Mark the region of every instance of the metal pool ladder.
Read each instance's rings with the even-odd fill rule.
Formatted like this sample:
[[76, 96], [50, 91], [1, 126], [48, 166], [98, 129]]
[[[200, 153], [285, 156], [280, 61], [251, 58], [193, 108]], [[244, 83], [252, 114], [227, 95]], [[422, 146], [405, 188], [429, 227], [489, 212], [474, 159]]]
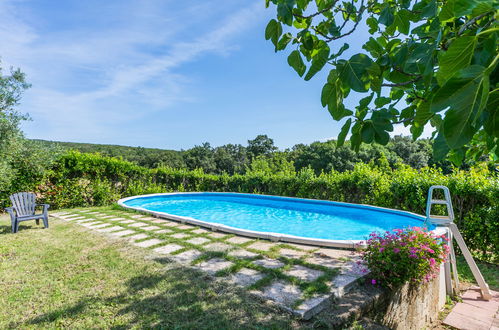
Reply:
[[[445, 227], [447, 228], [447, 235], [449, 239], [450, 257], [444, 264], [445, 274], [446, 290], [448, 294], [453, 294], [453, 289], [451, 275], [451, 265], [452, 267], [452, 273], [455, 283], [455, 287], [459, 287], [459, 282], [456, 261], [455, 253], [453, 245], [453, 239], [455, 239], [464, 256], [466, 261], [472, 272], [481, 290], [482, 298], [489, 301], [492, 297], [489, 288], [476, 264], [459, 231], [457, 226], [454, 222], [454, 213], [449, 189], [446, 186], [436, 185], [429, 188], [426, 210], [426, 217], [425, 224], [429, 222], [435, 225]], [[445, 205], [447, 209], [447, 215], [445, 216], [431, 215], [431, 209], [433, 205]], [[442, 190], [444, 194], [444, 200], [433, 199], [433, 192], [437, 189]]]

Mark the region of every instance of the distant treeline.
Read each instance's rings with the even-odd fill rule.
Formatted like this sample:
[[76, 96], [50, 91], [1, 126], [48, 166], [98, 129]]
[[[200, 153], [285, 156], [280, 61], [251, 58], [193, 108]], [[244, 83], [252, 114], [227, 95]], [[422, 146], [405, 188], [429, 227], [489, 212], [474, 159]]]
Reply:
[[[75, 150], [86, 153], [98, 153], [105, 156], [115, 157], [123, 159], [144, 167], [151, 168], [167, 167], [191, 170], [202, 168], [205, 173], [216, 174], [244, 174], [254, 166], [259, 166], [259, 160], [264, 159], [266, 164], [282, 166], [285, 161], [287, 166], [293, 166], [296, 171], [309, 167], [313, 169], [316, 174], [333, 170], [341, 172], [353, 169], [354, 165], [358, 163], [365, 163], [387, 161], [390, 167], [396, 168], [397, 164], [403, 164], [419, 169], [427, 166], [440, 168], [445, 173], [450, 173], [452, 168], [451, 163], [447, 161], [435, 161], [432, 154], [432, 142], [427, 139], [413, 141], [410, 137], [396, 136], [385, 146], [374, 144], [363, 144], [359, 152], [354, 152], [349, 146], [348, 141], [343, 147], [337, 147], [336, 141], [332, 140], [325, 142], [315, 142], [311, 144], [298, 144], [289, 149], [280, 150], [274, 145], [274, 141], [266, 135], [259, 135], [254, 140], [249, 140], [246, 146], [239, 144], [228, 144], [214, 148], [207, 142], [187, 150], [178, 151], [150, 148], [97, 144], [61, 142], [34, 140], [38, 143], [67, 150]], [[473, 162], [466, 162], [460, 167], [467, 170]]]

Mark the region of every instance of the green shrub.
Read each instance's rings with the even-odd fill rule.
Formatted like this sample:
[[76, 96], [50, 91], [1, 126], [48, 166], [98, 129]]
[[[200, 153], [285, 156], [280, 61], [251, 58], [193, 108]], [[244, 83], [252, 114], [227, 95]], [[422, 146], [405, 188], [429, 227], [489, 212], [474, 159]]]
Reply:
[[111, 204], [121, 197], [151, 193], [179, 191], [222, 191], [278, 195], [369, 204], [398, 209], [424, 214], [428, 189], [431, 185], [440, 184], [448, 186], [452, 193], [456, 221], [469, 246], [480, 259], [491, 261], [499, 261], [499, 183], [496, 175], [488, 171], [486, 167], [472, 169], [468, 171], [457, 170], [445, 176], [440, 170], [426, 167], [418, 170], [403, 166], [394, 170], [381, 166], [358, 163], [352, 171], [322, 173], [317, 176], [311, 168], [304, 168], [296, 173], [285, 171], [274, 174], [263, 170], [251, 171], [244, 175], [238, 174], [231, 176], [206, 174], [201, 170], [190, 171], [165, 167], [153, 169], [147, 169], [126, 161], [94, 154], [69, 152], [61, 156], [42, 182], [36, 189], [42, 198], [56, 208], [101, 205]]

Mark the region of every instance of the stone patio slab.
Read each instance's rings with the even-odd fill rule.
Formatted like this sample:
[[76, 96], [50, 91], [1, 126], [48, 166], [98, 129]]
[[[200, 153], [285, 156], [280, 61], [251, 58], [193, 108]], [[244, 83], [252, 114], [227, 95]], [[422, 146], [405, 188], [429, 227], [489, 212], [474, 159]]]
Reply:
[[138, 242], [139, 243], [134, 243], [134, 245], [139, 247], [146, 248], [159, 244], [164, 242], [163, 240], [155, 239], [153, 239], [155, 238], [144, 241]]
[[272, 247], [276, 246], [276, 244], [260, 241], [258, 241], [254, 243], [246, 247], [246, 248], [258, 250], [263, 251], [269, 251]]
[[137, 221], [131, 220], [122, 220], [124, 221], [120, 221], [120, 223], [127, 224], [135, 223]]
[[300, 289], [296, 286], [282, 281], [275, 281], [261, 291], [252, 291], [250, 292], [261, 296], [267, 299], [274, 301], [287, 307], [292, 306], [294, 302], [301, 298], [302, 293]]
[[92, 226], [90, 226], [87, 228], [94, 229], [102, 228], [104, 227], [112, 225], [108, 223], [103, 223], [101, 224], [96, 225]]
[[219, 252], [223, 252], [227, 251], [233, 247], [229, 245], [222, 243], [216, 242], [214, 243], [213, 243], [203, 246], [203, 248], [209, 251]]
[[81, 223], [82, 226], [87, 227], [89, 227], [87, 228], [103, 223], [99, 221], [92, 221], [94, 222], [89, 222]]
[[309, 282], [316, 280], [320, 276], [324, 275], [324, 272], [318, 270], [312, 269], [299, 265], [294, 265], [288, 270], [283, 273], [287, 275], [295, 277], [301, 280]]
[[248, 242], [253, 240], [251, 239], [239, 236], [235, 236], [226, 240], [226, 242], [234, 244], [243, 244]]
[[170, 236], [171, 237], [178, 239], [183, 239], [187, 237], [190, 237], [190, 235], [183, 233], [177, 233]]
[[136, 223], [130, 224], [129, 227], [143, 227], [148, 226], [148, 224], [140, 222], [138, 222]]
[[279, 254], [284, 257], [289, 258], [296, 258], [298, 259], [303, 256], [307, 254], [306, 252], [300, 251], [284, 248], [283, 248], [279, 250]]
[[200, 228], [197, 229], [192, 231], [192, 233], [199, 234], [209, 233], [208, 232], [210, 231]]
[[181, 225], [177, 226], [178, 229], [187, 230], [196, 228], [194, 226], [186, 225]]
[[318, 257], [314, 256], [306, 259], [306, 262], [316, 265], [322, 266], [330, 268], [337, 268], [344, 264], [344, 262], [337, 259], [335, 259], [327, 257]]
[[97, 229], [98, 232], [102, 232], [105, 233], [121, 230], [125, 229], [125, 228], [118, 226], [111, 226], [113, 227], [109, 227]]
[[184, 247], [176, 244], [169, 244], [164, 246], [163, 246], [153, 249], [154, 252], [162, 254], [170, 254], [183, 248]]
[[160, 229], [162, 230], [158, 230], [154, 233], [161, 234], [165, 234], [172, 233], [172, 230], [166, 229]]
[[161, 224], [168, 223], [168, 221], [160, 219], [155, 219], [151, 221], [152, 223]]
[[147, 227], [142, 227], [139, 229], [143, 230], [150, 231], [158, 229], [160, 229], [160, 227], [156, 226], [145, 226]]
[[233, 274], [229, 277], [229, 281], [233, 282], [234, 284], [239, 285], [245, 287], [253, 284], [262, 279], [264, 276], [263, 274], [255, 270], [246, 268], [242, 268], [241, 270], [234, 274]]
[[212, 241], [206, 238], [200, 237], [196, 237], [186, 241], [188, 243], [198, 245], [206, 243]]
[[172, 256], [172, 259], [176, 260], [178, 262], [186, 264], [189, 264], [196, 259], [202, 255], [202, 252], [197, 250], [192, 249]]
[[122, 231], [114, 232], [110, 233], [111, 236], [120, 237], [128, 235], [135, 233], [135, 231], [133, 230], [124, 230]]
[[213, 258], [202, 262], [196, 265], [196, 269], [197, 268], [212, 275], [219, 271], [229, 267], [233, 265], [233, 263], [224, 259], [217, 258]]
[[143, 233], [141, 233], [128, 237], [127, 238], [128, 240], [133, 241], [144, 239], [149, 237], [149, 236]]
[[284, 266], [284, 263], [278, 260], [274, 259], [273, 259], [266, 258], [258, 260], [252, 262], [255, 264], [266, 268], [273, 269], [279, 268]]
[[227, 234], [215, 232], [211, 232], [207, 235], [210, 237], [217, 239], [223, 238], [229, 235]]
[[259, 256], [259, 254], [255, 253], [242, 249], [237, 249], [239, 250], [235, 250], [228, 253], [229, 256], [240, 258], [253, 258]]

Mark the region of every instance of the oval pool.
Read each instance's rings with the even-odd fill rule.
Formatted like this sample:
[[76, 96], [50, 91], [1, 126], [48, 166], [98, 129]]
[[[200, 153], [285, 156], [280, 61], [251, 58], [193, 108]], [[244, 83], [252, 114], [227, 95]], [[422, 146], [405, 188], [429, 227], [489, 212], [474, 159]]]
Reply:
[[157, 216], [194, 224], [217, 230], [253, 237], [270, 239], [276, 241], [284, 241], [325, 246], [346, 247], [350, 248], [356, 243], [367, 238], [372, 231], [381, 232], [411, 226], [422, 226], [425, 220], [423, 216], [408, 212], [365, 205], [296, 198], [252, 194], [230, 193], [201, 193], [177, 193], [136, 196], [122, 199], [118, 202], [121, 206], [153, 214]]

